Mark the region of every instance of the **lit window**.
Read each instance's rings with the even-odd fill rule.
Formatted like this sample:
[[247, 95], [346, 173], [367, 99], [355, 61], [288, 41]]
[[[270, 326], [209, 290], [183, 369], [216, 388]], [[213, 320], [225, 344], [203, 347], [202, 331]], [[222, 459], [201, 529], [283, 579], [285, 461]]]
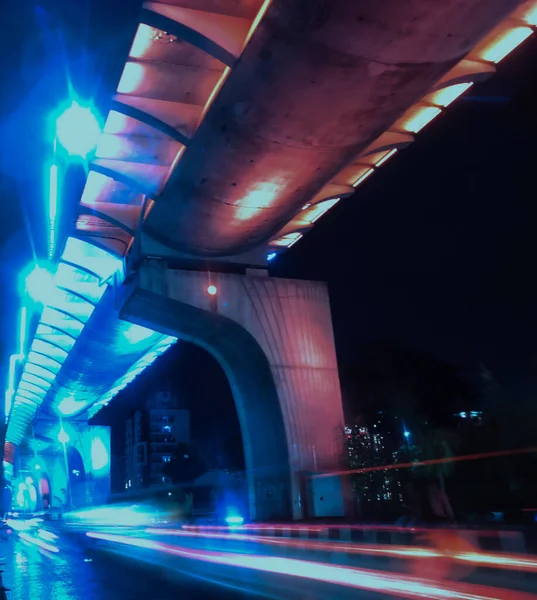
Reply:
[[171, 456], [167, 455], [166, 455], [162, 457], [162, 461], [165, 463], [170, 463], [171, 461]]

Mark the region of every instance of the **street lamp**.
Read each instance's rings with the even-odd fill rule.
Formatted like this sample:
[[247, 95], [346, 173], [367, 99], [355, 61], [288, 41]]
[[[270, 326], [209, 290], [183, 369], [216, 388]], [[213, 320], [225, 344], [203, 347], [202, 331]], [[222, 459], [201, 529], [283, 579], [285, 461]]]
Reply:
[[51, 301], [55, 291], [55, 286], [53, 282], [53, 273], [47, 268], [38, 264], [34, 264], [33, 268], [25, 275], [24, 282], [24, 290], [34, 302], [41, 303], [45, 305]]
[[84, 158], [93, 151], [97, 144], [98, 139], [101, 132], [101, 127], [97, 117], [90, 107], [86, 106], [82, 106], [74, 100], [71, 105], [60, 114], [56, 121], [56, 139], [67, 152], [71, 156], [76, 156]]
[[50, 260], [54, 255], [56, 244], [56, 234], [60, 192], [60, 172], [58, 162], [58, 145], [64, 148], [69, 156], [84, 159], [95, 149], [102, 129], [98, 118], [92, 109], [88, 106], [84, 106], [73, 100], [69, 106], [60, 113], [54, 120], [53, 158], [48, 168], [48, 196], [47, 200], [49, 228], [48, 238], [49, 242], [48, 254]]

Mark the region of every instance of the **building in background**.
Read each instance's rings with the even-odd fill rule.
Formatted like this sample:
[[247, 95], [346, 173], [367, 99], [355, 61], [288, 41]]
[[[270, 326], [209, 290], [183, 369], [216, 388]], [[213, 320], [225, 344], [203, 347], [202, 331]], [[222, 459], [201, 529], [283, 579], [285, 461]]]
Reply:
[[166, 466], [171, 460], [177, 444], [182, 443], [190, 444], [190, 414], [188, 410], [179, 408], [178, 398], [170, 390], [163, 390], [152, 393], [147, 399], [144, 409], [136, 411], [126, 422], [125, 431], [125, 457], [126, 461], [125, 476], [125, 489], [135, 489], [169, 483]]
[[402, 498], [402, 484], [399, 472], [395, 470], [366, 470], [372, 468], [376, 468], [400, 462], [401, 439], [398, 433], [399, 423], [383, 411], [378, 411], [370, 426], [360, 425], [349, 425], [345, 427], [345, 437], [349, 468], [356, 470], [364, 469], [364, 473], [356, 473], [352, 478], [353, 493], [359, 514], [363, 517], [370, 518], [377, 518], [384, 515], [396, 514], [400, 509]]

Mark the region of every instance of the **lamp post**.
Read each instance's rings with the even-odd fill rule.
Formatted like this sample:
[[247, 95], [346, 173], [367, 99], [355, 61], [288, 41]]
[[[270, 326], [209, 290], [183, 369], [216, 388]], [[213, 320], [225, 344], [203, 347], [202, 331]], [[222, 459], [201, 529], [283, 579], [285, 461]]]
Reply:
[[59, 161], [59, 147], [63, 148], [68, 156], [86, 160], [88, 156], [96, 147], [101, 128], [98, 118], [92, 109], [88, 106], [83, 106], [76, 101], [72, 101], [68, 107], [61, 111], [54, 121], [54, 133], [52, 159], [48, 169], [47, 211], [48, 215], [48, 259], [53, 260], [56, 248], [61, 176]]
[[63, 424], [60, 420], [60, 430], [58, 434], [58, 440], [62, 445], [63, 448], [64, 464], [66, 476], [66, 502], [68, 510], [70, 510], [72, 505], [71, 490], [69, 471], [68, 461], [67, 456], [66, 445], [69, 441], [71, 439], [63, 427]]

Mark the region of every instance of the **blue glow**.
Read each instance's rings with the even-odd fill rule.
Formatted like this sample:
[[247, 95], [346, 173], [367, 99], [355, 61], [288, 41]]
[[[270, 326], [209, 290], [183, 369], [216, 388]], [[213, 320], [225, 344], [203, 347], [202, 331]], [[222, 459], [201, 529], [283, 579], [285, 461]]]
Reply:
[[129, 344], [136, 344], [140, 342], [145, 341], [156, 333], [156, 332], [148, 328], [138, 325], [131, 323], [130, 322], [126, 328], [123, 331], [125, 337]]
[[57, 213], [58, 207], [59, 186], [58, 185], [58, 166], [55, 164], [51, 164], [49, 171], [49, 180], [48, 203], [49, 235], [48, 237], [49, 241], [48, 256], [50, 261], [53, 257], [55, 252], [56, 244]]
[[106, 281], [117, 272], [123, 270], [123, 261], [102, 249], [77, 238], [68, 237], [62, 257], [67, 261], [81, 266], [96, 274], [102, 281]]
[[27, 363], [25, 367], [25, 372], [44, 379], [50, 383], [54, 380], [55, 376], [47, 370], [37, 365], [31, 363]]
[[274, 259], [277, 255], [277, 253], [276, 252], [272, 252], [268, 254], [266, 258], [267, 258], [267, 261], [270, 261]]
[[242, 516], [236, 515], [230, 515], [225, 518], [226, 523], [230, 525], [234, 525], [236, 526], [241, 525], [244, 523], [244, 519]]
[[67, 433], [62, 426], [58, 434], [58, 441], [63, 444], [67, 444], [70, 440], [70, 436]]
[[101, 127], [96, 116], [90, 108], [82, 106], [74, 100], [71, 105], [56, 119], [56, 135], [58, 140], [71, 156], [78, 156], [84, 158], [95, 148], [101, 132]]
[[408, 439], [410, 436], [411, 435], [409, 431], [405, 430], [404, 433], [404, 437]]
[[102, 407], [107, 405], [113, 397], [121, 391], [170, 347], [177, 342], [177, 338], [170, 336], [162, 336], [162, 339], [151, 347], [151, 349], [130, 368], [125, 375], [118, 379], [110, 390], [106, 393], [90, 408], [89, 413], [90, 418], [96, 414]]
[[82, 410], [86, 407], [87, 403], [83, 401], [78, 401], [71, 397], [68, 397], [59, 402], [57, 408], [60, 413], [65, 416], [71, 416]]
[[92, 471], [97, 472], [109, 467], [110, 461], [109, 452], [105, 445], [103, 441], [100, 437], [94, 437], [91, 443], [91, 457]]
[[25, 277], [24, 282], [25, 291], [33, 301], [44, 304], [49, 304], [54, 298], [57, 290], [53, 284], [53, 274], [46, 268], [35, 264]]

